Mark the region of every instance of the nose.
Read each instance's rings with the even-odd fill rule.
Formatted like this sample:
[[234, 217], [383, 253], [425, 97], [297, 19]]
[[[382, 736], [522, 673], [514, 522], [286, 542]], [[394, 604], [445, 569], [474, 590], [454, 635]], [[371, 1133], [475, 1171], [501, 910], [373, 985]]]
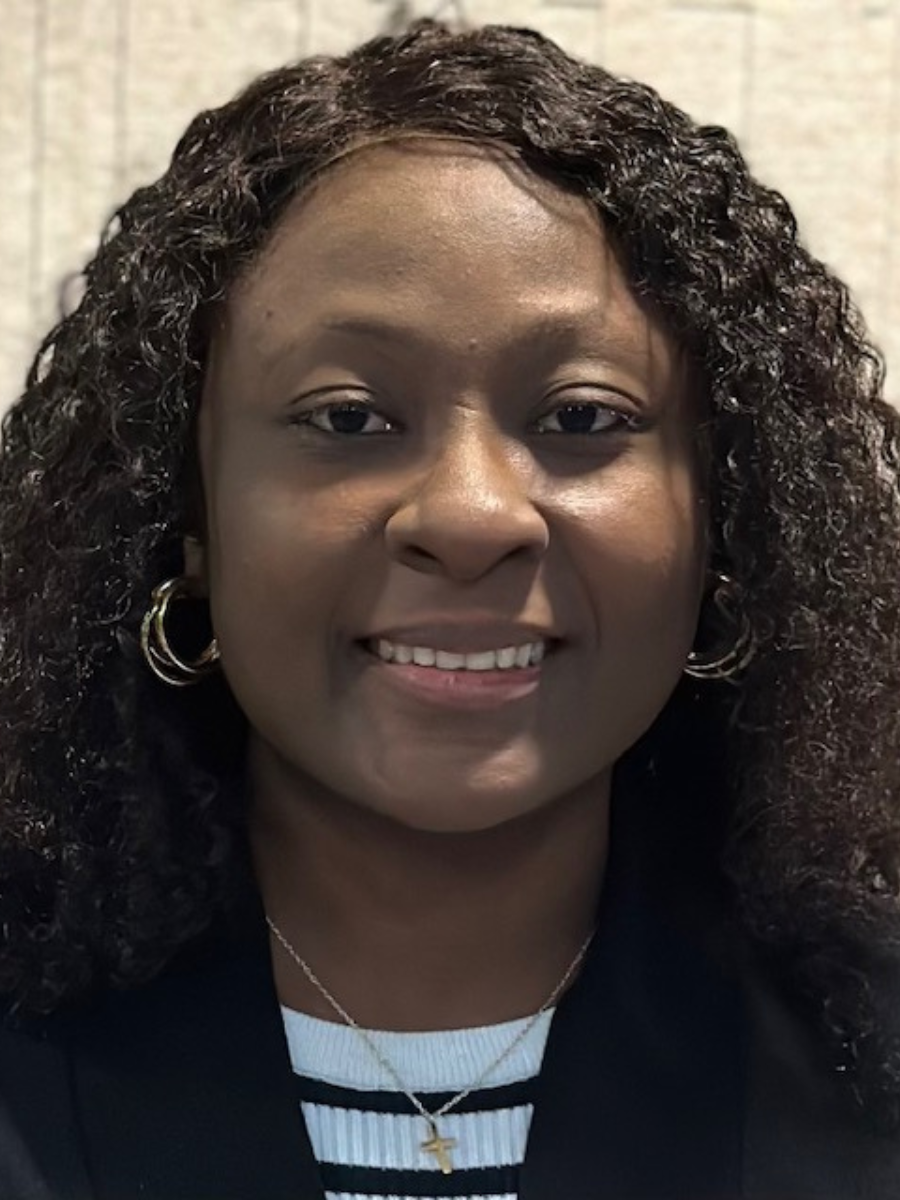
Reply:
[[546, 521], [530, 496], [530, 463], [522, 447], [512, 447], [499, 431], [475, 414], [468, 414], [442, 439], [439, 449], [387, 522], [385, 534], [389, 552], [397, 560], [423, 573], [441, 573], [460, 582], [474, 582], [511, 557], [539, 558], [547, 549], [549, 533]]

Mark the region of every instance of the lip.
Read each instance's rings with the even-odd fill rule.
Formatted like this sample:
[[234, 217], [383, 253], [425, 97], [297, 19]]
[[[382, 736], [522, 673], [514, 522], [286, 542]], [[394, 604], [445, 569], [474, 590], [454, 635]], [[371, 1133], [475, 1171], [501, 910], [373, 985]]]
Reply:
[[465, 711], [482, 711], [499, 708], [529, 698], [538, 691], [547, 662], [546, 657], [540, 664], [524, 668], [484, 671], [448, 670], [384, 661], [363, 642], [358, 646], [375, 678], [417, 702]]

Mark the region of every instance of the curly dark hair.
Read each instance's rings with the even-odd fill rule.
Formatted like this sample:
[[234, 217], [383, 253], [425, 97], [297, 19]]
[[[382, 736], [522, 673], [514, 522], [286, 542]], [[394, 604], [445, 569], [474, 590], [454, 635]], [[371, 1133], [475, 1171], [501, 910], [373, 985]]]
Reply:
[[242, 865], [241, 717], [221, 678], [185, 693], [163, 687], [141, 661], [136, 636], [152, 585], [180, 570], [182, 540], [198, 523], [193, 428], [211, 322], [230, 285], [259, 252], [291, 198], [336, 157], [369, 140], [419, 132], [503, 143], [536, 172], [589, 198], [614, 239], [632, 287], [656, 307], [697, 367], [707, 391], [712, 468], [711, 533], [716, 559], [740, 582], [759, 650], [739, 686], [682, 681], [650, 732], [628, 753], [632, 767], [664, 780], [715, 754], [721, 764], [711, 802], [723, 831], [707, 847], [724, 865], [746, 930], [788, 966], [792, 985], [879, 1102], [900, 1099], [900, 1038], [886, 999], [900, 933], [900, 416], [882, 399], [883, 368], [844, 286], [801, 246], [787, 202], [754, 180], [729, 133], [697, 124], [651, 89], [574, 60], [537, 33], [495, 26], [459, 33], [425, 21], [338, 58], [315, 57], [259, 78], [233, 101], [192, 121], [161, 180], [138, 191], [116, 214], [88, 271], [86, 298], [47, 336], [20, 400], [5, 418], [0, 474], [0, 697], [2, 811], [0, 923], [5, 935], [0, 988], [33, 1010], [49, 1010], [100, 985], [131, 986], [148, 979], [231, 903]]

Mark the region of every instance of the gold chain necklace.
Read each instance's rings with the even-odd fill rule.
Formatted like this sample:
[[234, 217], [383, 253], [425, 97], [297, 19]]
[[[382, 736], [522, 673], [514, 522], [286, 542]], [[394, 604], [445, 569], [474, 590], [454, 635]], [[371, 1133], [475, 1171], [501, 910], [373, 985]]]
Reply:
[[489, 1063], [474, 1082], [456, 1094], [434, 1112], [429, 1112], [415, 1094], [403, 1082], [393, 1065], [378, 1046], [369, 1031], [360, 1026], [319, 979], [310, 967], [268, 915], [266, 921], [269, 929], [284, 950], [302, 971], [307, 979], [348, 1027], [357, 1034], [375, 1060], [426, 1123], [429, 1137], [419, 1145], [422, 1150], [433, 1155], [442, 1173], [451, 1174], [453, 1169], [450, 1152], [456, 1145], [456, 1140], [440, 1136], [438, 1121], [482, 1085], [495, 1070], [506, 1060], [528, 1035], [540, 1019], [556, 1002], [572, 978], [584, 958], [593, 937], [593, 931], [587, 936], [561, 978], [545, 1001], [513, 1038], [507, 1047]]

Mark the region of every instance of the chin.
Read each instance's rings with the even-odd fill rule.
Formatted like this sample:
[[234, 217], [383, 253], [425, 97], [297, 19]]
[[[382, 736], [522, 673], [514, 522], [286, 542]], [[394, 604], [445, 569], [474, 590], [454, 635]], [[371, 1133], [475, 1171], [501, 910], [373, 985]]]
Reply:
[[503, 795], [464, 794], [461, 788], [448, 796], [423, 797], [420, 793], [406, 805], [394, 793], [389, 804], [378, 805], [376, 812], [382, 817], [415, 832], [452, 835], [461, 835], [485, 833], [523, 820], [542, 809], [552, 807], [552, 801], [535, 798], [530, 803], [525, 789], [521, 788]]

